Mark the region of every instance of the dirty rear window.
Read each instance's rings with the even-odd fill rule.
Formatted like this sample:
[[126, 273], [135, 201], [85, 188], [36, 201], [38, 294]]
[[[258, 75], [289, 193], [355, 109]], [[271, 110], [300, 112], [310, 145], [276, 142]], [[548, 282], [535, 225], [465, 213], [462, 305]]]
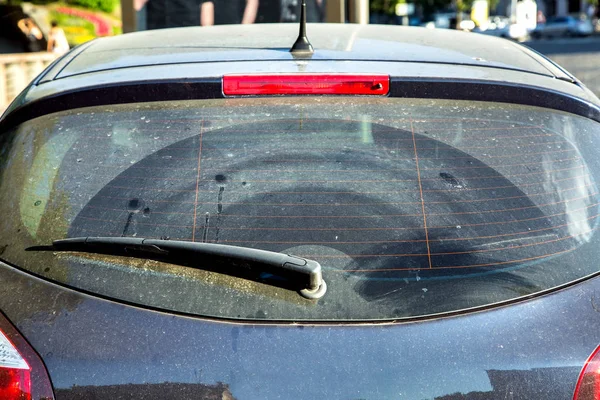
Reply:
[[[45, 277], [112, 298], [173, 311], [227, 318], [290, 320], [381, 320], [429, 315], [497, 303], [549, 289], [596, 272], [600, 248], [595, 233], [598, 205], [596, 184], [600, 127], [595, 122], [560, 112], [512, 105], [432, 100], [305, 97], [291, 98], [206, 100], [88, 108], [41, 117], [2, 134], [0, 146], [0, 211], [4, 216], [0, 231], [1, 259]], [[297, 255], [316, 260], [322, 265], [329, 292], [320, 301], [306, 300], [294, 292], [230, 276], [151, 261], [76, 253], [29, 252], [24, 249], [63, 238], [83, 236], [164, 238], [251, 247]]]

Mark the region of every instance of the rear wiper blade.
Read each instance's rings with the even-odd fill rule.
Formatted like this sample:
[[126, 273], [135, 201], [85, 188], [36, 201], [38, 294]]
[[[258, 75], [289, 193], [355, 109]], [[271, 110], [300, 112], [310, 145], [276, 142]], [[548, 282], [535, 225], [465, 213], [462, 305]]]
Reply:
[[310, 299], [319, 299], [325, 294], [327, 286], [322, 277], [321, 265], [316, 261], [281, 253], [242, 247], [207, 243], [137, 238], [123, 237], [81, 237], [53, 241], [52, 246], [36, 247], [26, 249], [31, 251], [80, 252], [149, 259], [245, 278], [297, 291], [303, 296]]

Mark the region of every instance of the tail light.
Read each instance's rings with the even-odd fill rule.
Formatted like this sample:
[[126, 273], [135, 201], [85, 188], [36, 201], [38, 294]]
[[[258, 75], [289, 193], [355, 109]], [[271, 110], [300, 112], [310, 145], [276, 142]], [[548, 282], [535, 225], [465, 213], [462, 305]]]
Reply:
[[2, 314], [0, 314], [0, 400], [54, 400], [51, 384], [46, 370], [40, 358], [26, 341]]
[[586, 362], [579, 377], [574, 393], [573, 400], [600, 400], [600, 347], [599, 345]]
[[0, 398], [10, 400], [31, 400], [31, 384], [30, 375], [31, 369], [27, 363], [17, 350], [1, 331], [0, 333]]
[[224, 75], [223, 80], [223, 93], [227, 96], [254, 95], [378, 95], [383, 96], [389, 94], [389, 76], [381, 74], [329, 74], [317, 73], [301, 74], [284, 73], [280, 74]]

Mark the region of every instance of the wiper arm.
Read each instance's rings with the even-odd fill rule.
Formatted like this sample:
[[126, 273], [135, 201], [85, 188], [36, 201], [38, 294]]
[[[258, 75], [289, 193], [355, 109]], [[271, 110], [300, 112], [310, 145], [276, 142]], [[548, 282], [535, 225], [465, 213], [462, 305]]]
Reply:
[[81, 237], [53, 241], [52, 246], [42, 248], [36, 247], [27, 250], [47, 250], [63, 252], [82, 252], [149, 259], [236, 276], [290, 289], [296, 290], [303, 296], [310, 299], [319, 299], [326, 293], [326, 284], [322, 277], [321, 265], [315, 261], [285, 254], [243, 247], [205, 243], [120, 237]]

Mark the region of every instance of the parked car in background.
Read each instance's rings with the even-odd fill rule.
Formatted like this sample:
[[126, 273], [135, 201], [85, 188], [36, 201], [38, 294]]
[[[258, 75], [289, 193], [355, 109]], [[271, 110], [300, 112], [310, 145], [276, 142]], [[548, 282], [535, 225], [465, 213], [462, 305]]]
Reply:
[[594, 28], [590, 20], [586, 18], [579, 18], [572, 16], [561, 16], [559, 17], [551, 17], [547, 19], [545, 23], [541, 23], [537, 25], [536, 29], [532, 31], [531, 36], [534, 38], [549, 38], [575, 36], [589, 36], [594, 32]]
[[[457, 13], [454, 11], [440, 11], [429, 16], [425, 21], [421, 21], [420, 26], [422, 26], [431, 29], [437, 28], [438, 29], [457, 29], [456, 22], [457, 24]], [[470, 20], [470, 16], [466, 13], [463, 12], [461, 16], [464, 23], [461, 28], [463, 31], [467, 27], [471, 27], [472, 23], [474, 27], [474, 22]]]
[[491, 16], [488, 21], [488, 23], [473, 29], [472, 32], [477, 33], [509, 39], [521, 42], [527, 40], [529, 37], [529, 32], [527, 27], [521, 24], [511, 23], [509, 17], [499, 16]]
[[591, 400], [599, 397], [600, 289], [599, 263], [600, 101], [573, 76], [538, 54], [511, 41], [456, 31], [389, 26], [325, 24], [307, 25], [308, 38], [291, 51], [299, 26], [258, 24], [141, 32], [91, 41], [72, 50], [44, 72], [13, 102], [0, 121], [0, 400], [158, 399], [163, 400], [454, 399]]

